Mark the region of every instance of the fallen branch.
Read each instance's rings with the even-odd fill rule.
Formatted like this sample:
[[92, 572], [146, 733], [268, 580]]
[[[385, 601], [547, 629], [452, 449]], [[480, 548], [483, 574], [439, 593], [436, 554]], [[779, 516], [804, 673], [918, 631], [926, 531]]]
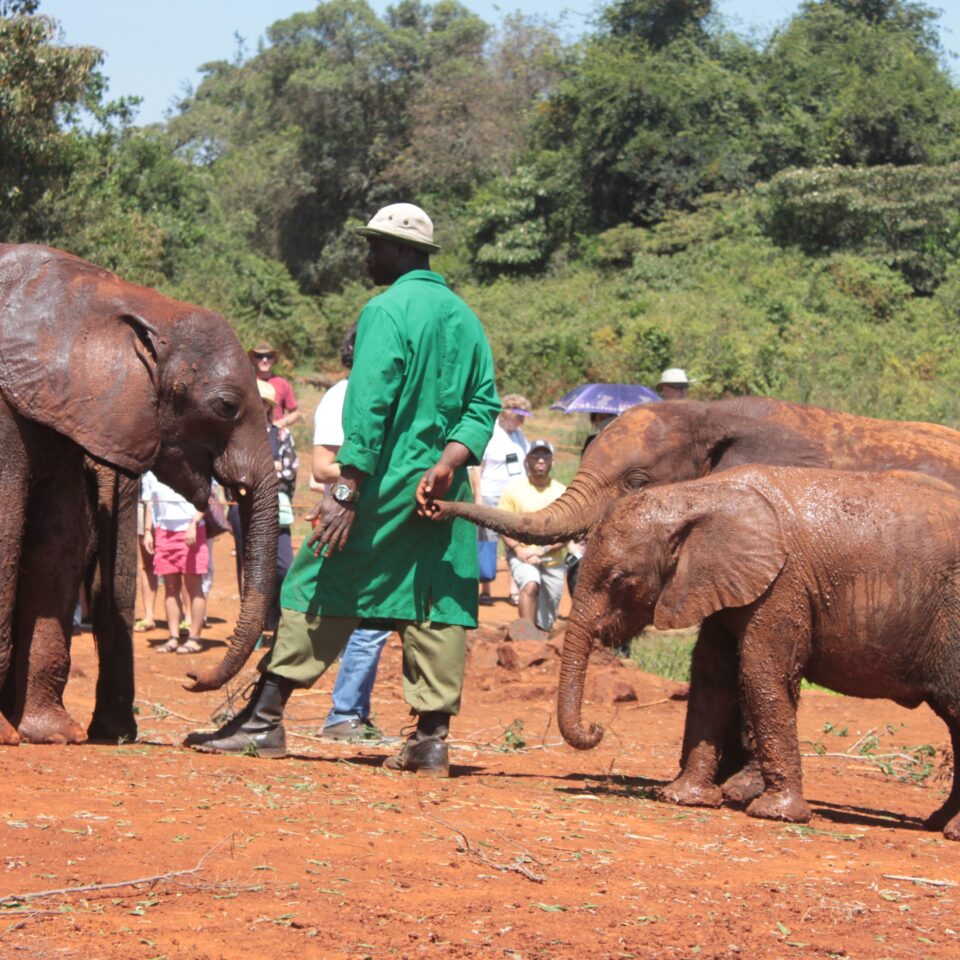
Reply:
[[219, 841], [205, 853], [193, 868], [140, 878], [101, 884], [96, 884], [9, 895], [0, 897], [0, 905], [25, 902], [43, 898], [114, 889], [127, 886], [134, 886], [146, 884], [154, 885], [158, 882], [195, 874], [199, 872], [210, 855], [227, 841], [234, 838], [236, 834], [232, 833]]
[[883, 879], [896, 880], [910, 882], [918, 884], [935, 886], [940, 887], [956, 887], [960, 886], [957, 882], [946, 880], [942, 880], [902, 875], [882, 875]]
[[528, 858], [533, 862], [537, 862], [525, 851], [519, 856], [516, 863], [500, 863], [490, 860], [483, 852], [472, 846], [468, 838], [459, 828], [445, 820], [430, 813], [425, 809], [420, 799], [418, 790], [417, 798], [421, 814], [445, 827], [453, 832], [459, 840], [458, 851], [467, 853], [486, 866], [502, 872], [515, 872], [536, 883], [545, 883], [545, 878], [526, 867], [523, 861]]

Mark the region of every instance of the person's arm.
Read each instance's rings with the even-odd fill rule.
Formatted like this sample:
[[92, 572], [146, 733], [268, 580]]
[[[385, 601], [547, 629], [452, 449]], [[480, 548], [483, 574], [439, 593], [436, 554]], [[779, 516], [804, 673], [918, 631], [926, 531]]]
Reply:
[[294, 408], [286, 413], [275, 421], [275, 425], [282, 428], [288, 428], [296, 423], [301, 422], [304, 418], [302, 411], [298, 408]]
[[195, 512], [189, 522], [185, 532], [185, 542], [190, 547], [194, 546], [197, 541], [197, 532], [199, 523], [203, 518], [204, 514], [201, 512]]
[[145, 498], [144, 525], [143, 543], [145, 551], [152, 556], [154, 552], [154, 522], [152, 506], [151, 500]]
[[[523, 562], [535, 564], [539, 563], [544, 551], [540, 546], [526, 544], [506, 535], [500, 535], [507, 549], [512, 551], [517, 558]], [[509, 487], [500, 498], [499, 508], [506, 511], [517, 513], [522, 513], [520, 505], [514, 498]]]
[[485, 461], [481, 461], [480, 466], [470, 467], [468, 473], [475, 504], [483, 504], [481, 489], [481, 477], [484, 467]]
[[424, 517], [438, 516], [439, 510], [434, 501], [445, 496], [452, 484], [454, 470], [459, 466], [479, 464], [492, 435], [495, 422], [501, 407], [494, 381], [492, 355], [485, 339], [480, 339], [474, 359], [475, 370], [470, 391], [459, 422], [452, 429], [440, 460], [423, 475], [416, 492], [417, 512]]
[[312, 448], [311, 471], [312, 475], [310, 483], [310, 490], [324, 491], [326, 484], [334, 482], [340, 478], [340, 464], [335, 460], [340, 446], [335, 446], [323, 444], [318, 444]]
[[[379, 306], [368, 304], [361, 315], [355, 347], [354, 360], [344, 403], [343, 418], [344, 441], [337, 454], [340, 471], [339, 483], [360, 495], [365, 478], [374, 472], [379, 461], [388, 423], [404, 380], [406, 365], [404, 340], [392, 317]], [[356, 502], [341, 503], [332, 497], [332, 491], [328, 491], [322, 502], [308, 516], [316, 528], [309, 541], [316, 554], [328, 555], [334, 549], [341, 549], [346, 545], [356, 514]]]

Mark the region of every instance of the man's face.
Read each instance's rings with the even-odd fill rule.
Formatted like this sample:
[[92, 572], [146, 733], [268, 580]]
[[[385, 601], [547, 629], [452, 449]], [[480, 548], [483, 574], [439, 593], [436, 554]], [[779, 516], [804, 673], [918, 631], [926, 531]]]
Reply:
[[688, 388], [687, 384], [662, 384], [660, 392], [664, 400], [682, 399], [686, 399]]
[[531, 477], [544, 478], [548, 477], [552, 468], [553, 456], [550, 451], [544, 448], [536, 448], [528, 453], [525, 459], [526, 468], [528, 473]]
[[254, 357], [257, 374], [259, 378], [266, 379], [270, 377], [276, 358], [273, 353], [256, 353]]
[[402, 251], [399, 245], [377, 237], [367, 237], [368, 248], [366, 259], [366, 265], [369, 276], [376, 285], [390, 285], [401, 275], [400, 260]]

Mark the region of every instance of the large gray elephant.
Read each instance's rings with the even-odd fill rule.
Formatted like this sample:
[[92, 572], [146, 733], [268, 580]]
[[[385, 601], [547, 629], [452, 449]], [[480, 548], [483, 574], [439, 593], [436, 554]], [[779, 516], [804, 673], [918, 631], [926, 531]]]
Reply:
[[208, 504], [211, 476], [238, 493], [245, 544], [244, 589], [238, 621], [223, 661], [194, 679], [191, 689], [216, 689], [239, 671], [259, 637], [273, 589], [277, 531], [276, 477], [254, 374], [234, 331], [222, 316], [125, 281], [103, 269], [62, 251], [34, 245], [0, 245], [0, 490], [4, 504], [0, 524], [0, 685], [16, 653], [0, 725], [0, 742], [81, 742], [85, 731], [65, 712], [62, 696], [68, 673], [72, 614], [82, 577], [87, 574], [93, 591], [93, 618], [101, 669], [90, 736], [111, 740], [134, 737], [132, 630], [136, 575], [135, 513], [139, 475], [149, 469], [202, 510]]
[[[759, 794], [746, 810], [752, 816], [803, 822], [811, 816], [804, 798], [795, 718], [802, 676], [850, 696], [892, 699], [909, 709], [926, 702], [949, 728], [954, 756], [960, 751], [960, 626], [955, 615], [960, 601], [960, 495], [952, 485], [918, 474], [900, 471], [865, 473], [748, 465], [719, 475], [645, 491], [617, 501], [595, 527], [576, 591], [565, 638], [558, 696], [558, 725], [565, 739], [580, 750], [594, 747], [603, 733], [599, 726], [583, 727], [581, 709], [585, 669], [595, 638], [614, 647], [651, 623], [662, 630], [702, 625], [699, 647], [711, 647], [691, 687], [679, 777], [662, 791], [664, 798], [687, 804], [718, 805], [723, 798], [714, 780], [739, 689], [753, 731], [762, 775]], [[926, 824], [960, 840], [960, 768], [956, 768], [948, 799]]]

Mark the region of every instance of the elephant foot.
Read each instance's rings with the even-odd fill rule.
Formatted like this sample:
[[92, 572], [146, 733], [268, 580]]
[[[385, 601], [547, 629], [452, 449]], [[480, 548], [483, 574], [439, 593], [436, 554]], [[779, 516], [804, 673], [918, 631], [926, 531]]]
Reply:
[[131, 713], [116, 714], [102, 713], [95, 712], [87, 731], [87, 737], [90, 742], [110, 743], [114, 744], [136, 742], [138, 731], [136, 721]]
[[946, 839], [956, 841], [960, 840], [960, 814], [948, 822], [943, 829], [943, 834]]
[[61, 707], [47, 709], [42, 713], [24, 714], [18, 726], [18, 731], [22, 741], [26, 743], [43, 744], [77, 744], [86, 742], [87, 737], [82, 727]]
[[769, 791], [762, 794], [751, 802], [746, 810], [747, 815], [758, 818], [784, 821], [796, 823], [804, 823], [809, 821], [811, 817], [811, 809], [800, 793], [790, 790], [779, 792]]
[[723, 797], [730, 802], [738, 804], [746, 804], [760, 796], [764, 790], [764, 785], [759, 765], [754, 761], [750, 761], [747, 765], [727, 779], [722, 786]]
[[20, 743], [21, 737], [15, 728], [0, 714], [0, 745], [7, 746], [15, 746]]
[[923, 825], [925, 829], [933, 831], [943, 831], [949, 839], [960, 839], [960, 832], [954, 836], [950, 836], [946, 833], [951, 824], [956, 828], [960, 828], [960, 824], [955, 824], [954, 821], [960, 821], [960, 813], [956, 804], [949, 801], [925, 819]]
[[682, 775], [674, 781], [658, 790], [657, 795], [661, 800], [681, 805], [694, 806], [719, 807], [723, 799], [723, 795], [719, 787], [714, 784], [697, 782], [690, 777]]

